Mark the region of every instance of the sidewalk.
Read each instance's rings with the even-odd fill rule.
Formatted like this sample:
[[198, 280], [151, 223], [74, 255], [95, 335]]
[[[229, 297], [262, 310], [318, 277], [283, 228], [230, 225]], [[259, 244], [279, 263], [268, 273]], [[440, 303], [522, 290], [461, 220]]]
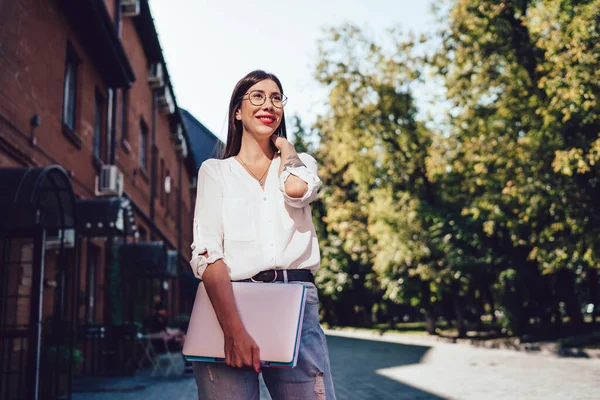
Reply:
[[364, 339], [380, 341], [386, 341], [394, 343], [426, 346], [435, 343], [449, 343], [463, 345], [467, 345], [482, 348], [510, 350], [534, 354], [562, 357], [570, 357], [600, 359], [600, 349], [561, 347], [556, 341], [542, 342], [535, 342], [521, 343], [518, 338], [513, 338], [491, 339], [486, 340], [465, 338], [455, 338], [430, 335], [421, 335], [394, 333], [390, 333], [386, 332], [382, 333], [366, 330], [347, 328], [340, 329], [324, 329], [326, 335], [343, 337]]
[[170, 382], [180, 384], [184, 381], [189, 381], [193, 383], [193, 374], [187, 373], [180, 376], [163, 377], [157, 376], [151, 376], [151, 370], [148, 368], [137, 371], [134, 376], [104, 376], [75, 378], [73, 382], [73, 398], [87, 399], [92, 394], [106, 394], [111, 393], [121, 398], [120, 393], [137, 392], [146, 392], [143, 396], [147, 396], [147, 390], [154, 385], [158, 385], [162, 387], [163, 384]]
[[[195, 380], [192, 373], [185, 373], [180, 376], [171, 376], [167, 377], [151, 376], [151, 369], [144, 369], [136, 372], [135, 376], [123, 377], [88, 377], [75, 379], [73, 383], [73, 400], [110, 400], [114, 399], [125, 400], [192, 400], [197, 399], [198, 394]], [[271, 400], [263, 381], [260, 377], [261, 391], [261, 400]]]
[[[471, 345], [468, 340], [452, 344], [446, 340], [430, 336], [398, 334], [380, 334], [376, 332], [360, 331], [327, 330], [332, 372], [337, 395], [340, 400], [435, 400], [451, 399], [474, 400], [523, 399], [542, 400], [551, 399], [597, 399], [597, 394], [600, 390], [600, 357], [591, 359], [571, 357], [563, 358], [552, 352], [518, 347], [519, 351], [508, 347], [497, 350], [484, 350]], [[86, 378], [74, 380], [73, 400], [197, 400], [197, 388], [192, 374], [188, 373], [175, 377], [151, 377], [149, 369], [144, 369], [129, 377]], [[271, 400], [264, 385], [261, 381], [261, 400]], [[586, 350], [587, 357], [591, 357], [591, 353]]]

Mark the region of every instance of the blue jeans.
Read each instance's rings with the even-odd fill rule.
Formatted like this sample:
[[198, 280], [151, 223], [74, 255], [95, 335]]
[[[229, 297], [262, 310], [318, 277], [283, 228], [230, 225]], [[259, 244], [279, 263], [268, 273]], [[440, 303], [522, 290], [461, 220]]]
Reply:
[[[320, 326], [319, 322], [317, 289], [313, 283], [301, 282], [306, 288], [306, 302], [297, 367], [290, 369], [284, 369], [263, 367], [262, 372], [264, 380], [273, 400], [336, 400], [331, 374], [328, 351], [325, 335]], [[193, 367], [198, 389], [198, 400], [260, 400], [258, 374], [249, 368], [239, 369], [230, 367], [222, 363], [214, 363], [194, 362]]]

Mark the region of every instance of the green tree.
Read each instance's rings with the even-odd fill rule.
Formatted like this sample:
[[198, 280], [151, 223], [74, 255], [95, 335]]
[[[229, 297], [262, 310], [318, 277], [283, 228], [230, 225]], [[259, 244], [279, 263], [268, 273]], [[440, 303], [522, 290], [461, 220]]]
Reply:
[[[380, 287], [385, 298], [395, 303], [409, 303], [423, 310], [428, 320], [431, 334], [435, 331], [435, 305], [439, 300], [440, 283], [445, 269], [440, 267], [440, 254], [430, 230], [436, 222], [436, 193], [427, 173], [426, 161], [433, 135], [416, 118], [417, 111], [410, 88], [410, 83], [419, 78], [416, 67], [418, 59], [413, 53], [417, 41], [392, 32], [392, 50], [388, 51], [368, 38], [356, 27], [344, 26], [329, 31], [327, 38], [320, 43], [320, 59], [316, 74], [318, 81], [330, 91], [328, 112], [319, 118], [316, 126], [320, 139], [319, 155], [327, 172], [325, 182], [328, 187], [325, 203], [327, 227], [334, 249], [323, 252], [326, 260], [324, 275], [332, 274], [332, 270], [345, 272], [344, 282], [352, 282], [353, 287], [366, 286], [374, 294]], [[347, 287], [338, 285], [338, 290], [345, 292]]]
[[311, 140], [313, 136], [310, 131], [306, 130], [300, 117], [295, 114], [292, 118], [292, 137], [291, 141], [295, 148], [298, 153], [313, 153], [313, 146]]
[[[451, 196], [463, 205], [461, 213], [479, 224], [484, 245], [505, 262], [499, 283], [504, 296], [503, 308], [511, 317], [512, 330], [521, 334], [532, 317], [550, 321], [555, 314], [558, 301], [566, 302], [568, 316], [575, 326], [581, 325], [580, 300], [577, 296], [582, 281], [598, 269], [599, 234], [597, 145], [598, 141], [598, 34], [599, 1], [484, 1], [461, 0], [453, 2], [448, 15], [448, 27], [441, 35], [443, 45], [432, 60], [447, 89], [447, 98], [451, 103], [451, 137], [446, 143], [445, 157], [437, 162], [435, 180], [450, 171], [462, 179], [451, 187]], [[553, 274], [555, 279], [544, 278], [542, 274]], [[554, 317], [555, 324], [562, 319]]]
[[[378, 304], [377, 294], [394, 303], [414, 305], [424, 311], [432, 333], [437, 313], [455, 319], [459, 334], [466, 334], [466, 318], [482, 323], [478, 316], [500, 310], [508, 332], [523, 334], [539, 328], [544, 332], [561, 329], [564, 313], [569, 317], [569, 328], [583, 328], [581, 307], [585, 302], [600, 303], [598, 279], [600, 242], [600, 170], [599, 71], [600, 1], [528, 0], [499, 1], [452, 0], [442, 12], [444, 29], [428, 41], [392, 32], [385, 42], [376, 43], [353, 25], [330, 29], [321, 43], [315, 78], [329, 90], [329, 108], [313, 126], [319, 136], [318, 156], [325, 185], [321, 199], [316, 205], [324, 266], [318, 277], [336, 321]], [[435, 75], [426, 78], [444, 85], [447, 120], [433, 129], [418, 119], [413, 96], [414, 84], [423, 80], [423, 73], [431, 70]], [[427, 53], [428, 44], [439, 47], [432, 55]]]

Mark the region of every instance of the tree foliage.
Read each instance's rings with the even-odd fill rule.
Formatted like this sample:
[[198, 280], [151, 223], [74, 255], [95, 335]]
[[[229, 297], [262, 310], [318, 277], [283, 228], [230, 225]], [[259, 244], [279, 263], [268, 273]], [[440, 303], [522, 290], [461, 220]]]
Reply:
[[[501, 310], [512, 333], [527, 332], [532, 320], [545, 326], [562, 324], [561, 312], [568, 315], [573, 326], [582, 326], [581, 305], [599, 302], [598, 281], [600, 242], [600, 128], [599, 113], [600, 1], [529, 0], [497, 1], [456, 0], [448, 2], [443, 30], [429, 38], [415, 38], [391, 30], [384, 42], [375, 42], [359, 29], [350, 25], [330, 29], [320, 44], [320, 54], [314, 76], [329, 92], [328, 111], [319, 117], [314, 127], [319, 143], [317, 151], [325, 186], [318, 208], [324, 267], [317, 278], [335, 316], [367, 313], [364, 322], [376, 317], [368, 313], [383, 304], [409, 304], [422, 310], [433, 325], [435, 314], [453, 314], [460, 331], [466, 317]], [[423, 80], [441, 84], [446, 96], [436, 109], [446, 114], [446, 124], [440, 127], [420, 116], [415, 100], [415, 89]]]

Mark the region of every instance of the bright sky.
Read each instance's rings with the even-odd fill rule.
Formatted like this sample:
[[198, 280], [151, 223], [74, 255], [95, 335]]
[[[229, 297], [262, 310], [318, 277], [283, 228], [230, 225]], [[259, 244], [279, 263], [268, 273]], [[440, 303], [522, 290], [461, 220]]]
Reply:
[[265, 2], [237, 0], [150, 0], [151, 8], [179, 106], [188, 110], [215, 134], [224, 140], [226, 136], [227, 109], [232, 90], [239, 79], [252, 70], [261, 68], [278, 76], [289, 99], [285, 110], [289, 128], [291, 116], [297, 113], [307, 125], [313, 122], [325, 99], [325, 93], [312, 78], [317, 58], [317, 40], [324, 37], [322, 29], [350, 22], [376, 35], [391, 27], [399, 26], [405, 31], [424, 32], [434, 26], [434, 19], [430, 11], [431, 0], [317, 0]]

